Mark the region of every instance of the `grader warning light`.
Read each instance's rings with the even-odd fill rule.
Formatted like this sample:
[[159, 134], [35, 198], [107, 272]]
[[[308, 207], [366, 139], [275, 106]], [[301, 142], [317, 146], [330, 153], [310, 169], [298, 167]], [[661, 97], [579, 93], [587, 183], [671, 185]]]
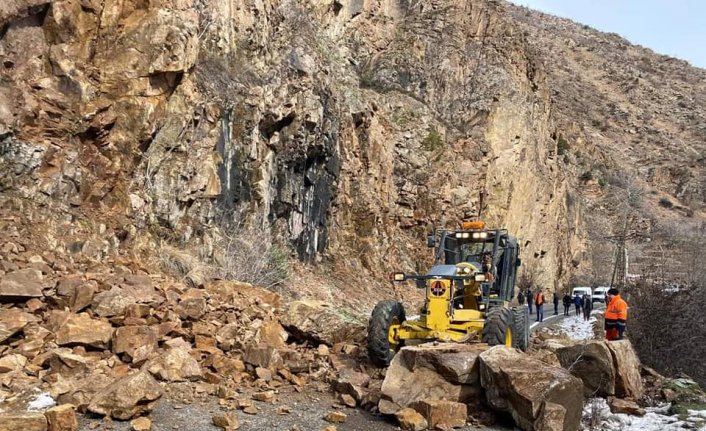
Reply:
[[462, 229], [469, 230], [481, 230], [485, 229], [485, 224], [483, 221], [477, 220], [475, 221], [465, 221], [461, 223], [461, 225]]

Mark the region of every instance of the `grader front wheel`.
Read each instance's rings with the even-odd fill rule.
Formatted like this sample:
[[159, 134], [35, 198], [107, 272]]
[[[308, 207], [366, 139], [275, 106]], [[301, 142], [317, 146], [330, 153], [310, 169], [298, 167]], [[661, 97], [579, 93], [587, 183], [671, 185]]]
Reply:
[[491, 346], [500, 345], [504, 345], [509, 347], [513, 347], [513, 331], [512, 329], [513, 315], [511, 310], [507, 308], [496, 308], [488, 311], [482, 334], [482, 341]]
[[406, 319], [404, 307], [400, 302], [393, 300], [386, 300], [378, 303], [373, 310], [368, 328], [367, 340], [369, 357], [373, 363], [381, 367], [385, 367], [389, 365], [396, 352], [402, 346], [402, 340], [396, 339], [390, 329], [393, 325], [401, 324]]

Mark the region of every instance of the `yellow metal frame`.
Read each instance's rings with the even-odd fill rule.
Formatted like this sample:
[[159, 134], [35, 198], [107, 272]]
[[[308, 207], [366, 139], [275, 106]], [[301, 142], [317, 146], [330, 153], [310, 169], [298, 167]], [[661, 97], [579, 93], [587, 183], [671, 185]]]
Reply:
[[[455, 288], [448, 279], [432, 279], [427, 282], [426, 291], [427, 302], [426, 307], [427, 314], [422, 316], [417, 320], [408, 320], [401, 323], [393, 322], [389, 329], [388, 338], [393, 349], [403, 340], [417, 339], [421, 340], [464, 341], [474, 334], [482, 332], [485, 322], [485, 313], [478, 310], [479, 306], [477, 300], [481, 292], [480, 283], [470, 280], [464, 281], [463, 296], [463, 308], [451, 307], [453, 292]], [[479, 270], [469, 263], [459, 263], [458, 267], [462, 269], [468, 266], [472, 273]]]

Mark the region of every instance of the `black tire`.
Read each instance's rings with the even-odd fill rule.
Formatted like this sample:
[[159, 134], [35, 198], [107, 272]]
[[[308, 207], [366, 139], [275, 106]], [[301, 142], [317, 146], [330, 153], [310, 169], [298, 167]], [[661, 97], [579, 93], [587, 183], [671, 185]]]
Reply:
[[[502, 345], [506, 345], [506, 337], [509, 331], [511, 336], [513, 332], [512, 329], [513, 316], [512, 311], [508, 308], [503, 307], [491, 309], [487, 314], [485, 324], [482, 333], [482, 341], [491, 346]], [[513, 343], [514, 345], [514, 337], [512, 337]], [[507, 347], [513, 347], [511, 345]]]
[[528, 308], [523, 306], [512, 307], [512, 318], [513, 316], [512, 324], [513, 346], [523, 351], [527, 350], [529, 346], [530, 328]]
[[376, 365], [382, 367], [387, 367], [397, 351], [403, 344], [401, 339], [399, 344], [391, 346], [388, 337], [390, 326], [394, 323], [402, 323], [406, 319], [404, 307], [401, 303], [395, 300], [386, 300], [378, 303], [373, 310], [371, 316], [368, 327], [367, 341], [369, 358]]

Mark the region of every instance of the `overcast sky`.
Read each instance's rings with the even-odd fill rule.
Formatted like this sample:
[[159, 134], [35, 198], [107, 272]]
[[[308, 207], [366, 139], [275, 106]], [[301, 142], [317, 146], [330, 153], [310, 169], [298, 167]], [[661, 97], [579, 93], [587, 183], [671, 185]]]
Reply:
[[566, 18], [592, 27], [601, 31], [618, 33], [633, 43], [647, 47], [659, 53], [677, 57], [688, 61], [695, 66], [706, 68], [706, 0], [509, 0], [514, 3]]

